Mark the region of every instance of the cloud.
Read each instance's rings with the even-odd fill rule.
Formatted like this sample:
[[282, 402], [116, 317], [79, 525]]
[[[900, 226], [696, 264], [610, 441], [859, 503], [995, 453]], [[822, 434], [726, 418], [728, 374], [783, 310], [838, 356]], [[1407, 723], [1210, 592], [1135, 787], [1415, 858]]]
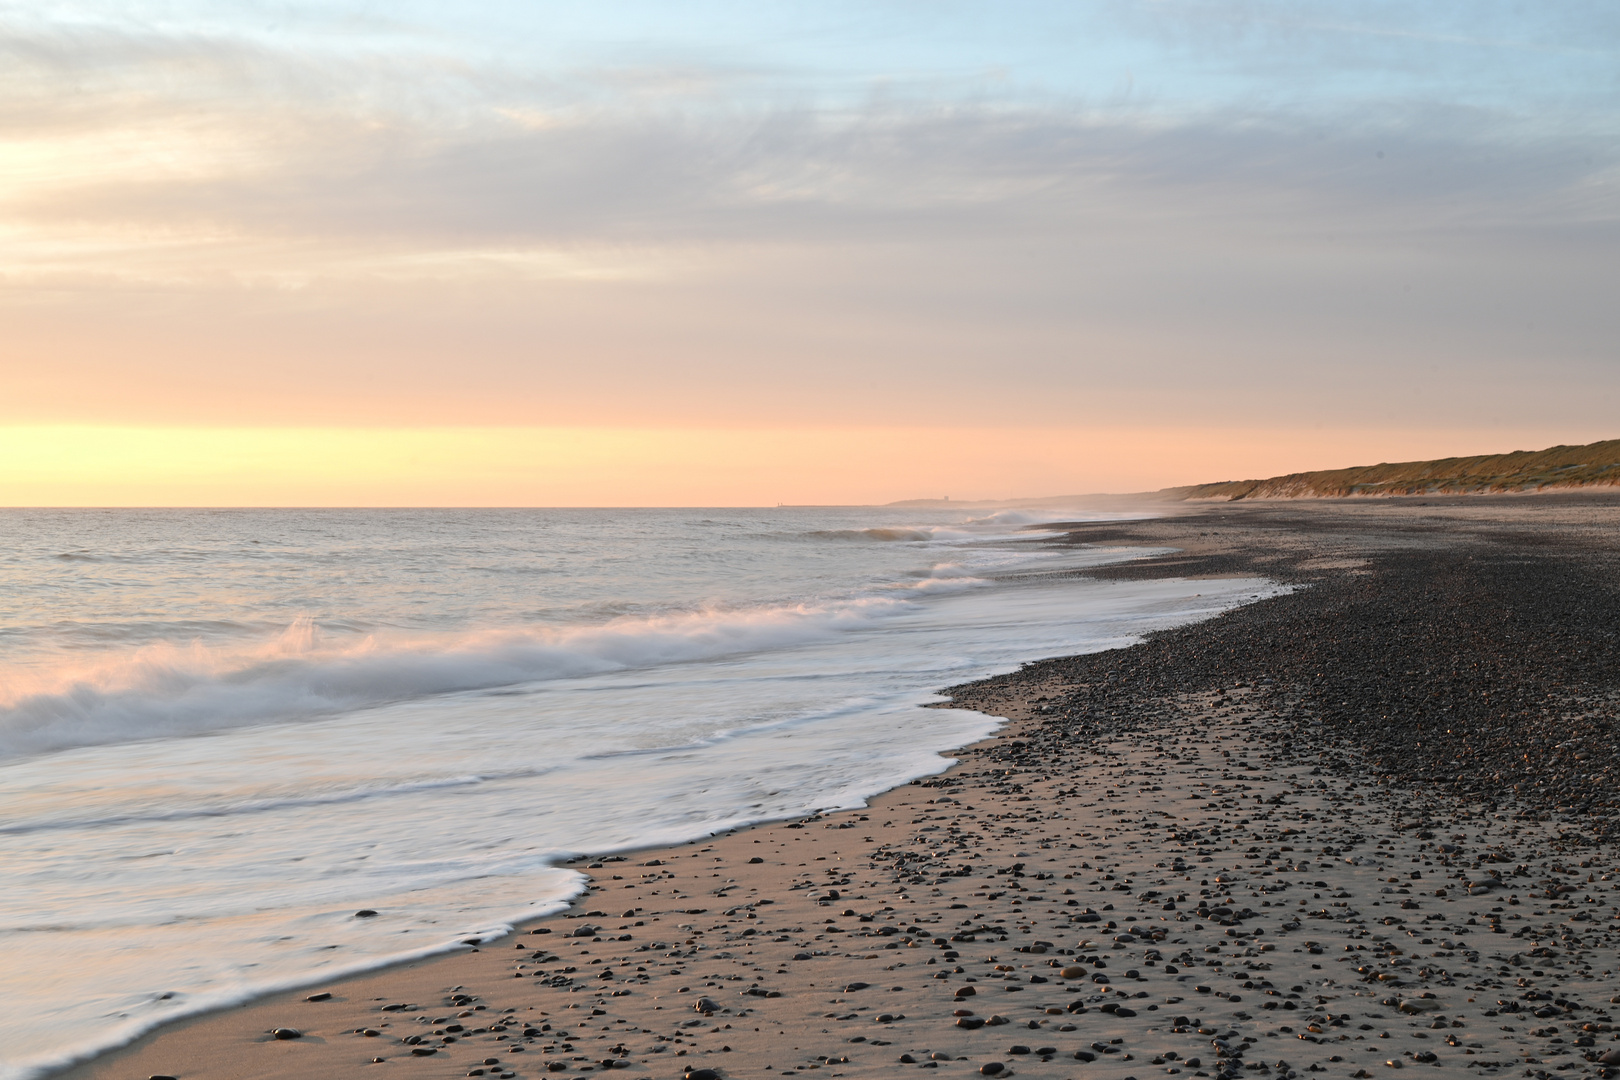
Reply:
[[[292, 254], [336, 267], [465, 250], [912, 242], [1006, 234], [1226, 227], [1276, 236], [1439, 234], [1570, 227], [1611, 229], [1619, 213], [1615, 144], [1560, 130], [1537, 136], [1499, 110], [1441, 101], [1396, 101], [1372, 110], [1224, 102], [1172, 109], [1045, 99], [879, 100], [821, 108], [812, 100], [767, 101], [725, 88], [770, 80], [768, 72], [682, 67], [520, 73], [429, 50], [305, 53], [221, 33], [166, 34], [94, 27], [11, 32], [0, 38], [8, 105], [0, 115], [12, 188], [0, 207], [6, 226], [72, 247], [77, 237], [147, 239], [158, 249], [282, 245]], [[1214, 19], [1238, 27], [1229, 8], [1181, 4], [1174, 7], [1178, 27]], [[1283, 15], [1264, 9], [1232, 32], [1278, 34]], [[1329, 33], [1293, 19], [1291, 33]]]
[[[1016, 42], [1002, 20], [984, 19], [981, 49], [953, 5], [937, 16], [956, 43], [936, 48], [935, 5], [877, 5], [880, 43], [845, 37], [788, 56], [758, 27], [729, 44], [580, 45], [559, 30], [551, 64], [482, 36], [362, 22], [273, 33], [236, 23], [0, 23], [0, 302], [7, 306], [7, 416], [39, 419], [249, 417], [255, 422], [652, 422], [672, 414], [721, 425], [738, 416], [877, 424], [897, 415], [972, 413], [1057, 425], [1103, 416], [1356, 417], [1389, 424], [1520, 416], [1553, 426], [1568, 416], [1609, 417], [1619, 396], [1611, 350], [1620, 320], [1606, 293], [1620, 238], [1620, 151], [1589, 104], [1614, 89], [1582, 68], [1568, 109], [1537, 93], [1507, 104], [1492, 78], [1464, 76], [1497, 46], [1429, 41], [1440, 22], [1396, 18], [1391, 7], [1174, 2], [1080, 6], [1019, 6]], [[1000, 79], [988, 61], [1030, 56]], [[1566, 48], [1557, 28], [1531, 43]]]
[[[874, 111], [828, 118], [800, 110], [753, 115], [599, 115], [538, 127], [496, 115], [448, 131], [399, 116], [272, 115], [243, 132], [230, 116], [196, 117], [37, 140], [32, 183], [15, 187], [4, 211], [9, 222], [41, 230], [231, 237], [424, 251], [476, 246], [880, 242], [1014, 230], [1156, 228], [1215, 220], [1271, 233], [1428, 232], [1614, 225], [1617, 214], [1615, 159], [1581, 140], [1493, 140], [1488, 116], [1406, 116], [1325, 134], [1264, 118], [1229, 116], [1173, 126], [1142, 125], [1029, 110]], [[8, 151], [15, 162], [28, 153], [26, 140]]]

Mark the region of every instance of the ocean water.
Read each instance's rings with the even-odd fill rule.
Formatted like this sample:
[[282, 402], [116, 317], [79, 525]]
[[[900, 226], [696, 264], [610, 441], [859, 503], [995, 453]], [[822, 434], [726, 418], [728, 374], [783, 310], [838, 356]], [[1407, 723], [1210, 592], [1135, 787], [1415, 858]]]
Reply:
[[0, 1080], [20, 1080], [124, 1042], [162, 1022], [258, 994], [463, 946], [565, 905], [583, 879], [557, 863], [571, 856], [683, 841], [744, 824], [845, 806], [950, 764], [943, 754], [992, 732], [998, 722], [975, 712], [921, 709], [949, 684], [1015, 668], [1021, 661], [1130, 644], [1146, 631], [1207, 617], [1277, 590], [1264, 580], [1103, 582], [1083, 571], [1150, 551], [1056, 546], [1036, 514], [789, 508], [775, 510], [203, 511], [0, 510], [0, 996]]

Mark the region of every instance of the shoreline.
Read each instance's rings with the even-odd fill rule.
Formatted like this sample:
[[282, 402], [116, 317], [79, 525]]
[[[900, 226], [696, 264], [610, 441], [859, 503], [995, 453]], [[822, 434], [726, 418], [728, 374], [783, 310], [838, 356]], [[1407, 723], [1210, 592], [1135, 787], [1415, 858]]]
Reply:
[[[43, 1071], [25, 1074], [42, 1078], [78, 1076], [81, 1070], [94, 1069], [103, 1059], [114, 1056], [167, 1033], [235, 1010], [252, 1008], [269, 999], [298, 998], [317, 987], [343, 985], [404, 969], [434, 964], [470, 954], [480, 948], [519, 937], [555, 919], [571, 916], [567, 913], [593, 890], [590, 869], [602, 869], [605, 862], [621, 862], [643, 856], [678, 851], [726, 837], [790, 823], [817, 820], [832, 814], [856, 813], [868, 809], [872, 800], [914, 784], [926, 783], [955, 767], [951, 759], [941, 755], [942, 769], [875, 793], [860, 807], [823, 809], [808, 818], [799, 815], [762, 820], [708, 834], [681, 844], [654, 843], [607, 849], [602, 854], [579, 855], [552, 865], [584, 874], [579, 891], [555, 902], [559, 905], [553, 912], [511, 920], [505, 929], [486, 935], [464, 935], [460, 942], [429, 947], [419, 954], [380, 960], [355, 969], [295, 979], [278, 988], [256, 991], [243, 1000], [208, 1006], [160, 1022], [135, 1037], [99, 1051], [90, 1051], [67, 1064], [43, 1067]], [[977, 747], [988, 743], [998, 735], [994, 733], [961, 748]], [[942, 704], [919, 707], [950, 707]], [[1006, 724], [997, 724], [997, 733]]]
[[[1079, 965], [1073, 958], [1089, 955], [1078, 929], [1121, 920], [1103, 916], [1099, 898], [1129, 901], [1129, 921], [1162, 925], [1190, 946], [1194, 938], [1203, 940], [1215, 925], [1183, 917], [1193, 893], [1210, 890], [1208, 885], [1193, 885], [1193, 874], [1181, 874], [1179, 884], [1169, 884], [1176, 874], [1162, 868], [1120, 860], [1133, 845], [1139, 849], [1158, 833], [1141, 821], [1132, 832], [1106, 839], [1081, 835], [1123, 814], [1167, 815], [1172, 787], [1180, 796], [1173, 804], [1178, 810], [1203, 809], [1190, 804], [1209, 801], [1210, 778], [1199, 779], [1197, 770], [1169, 762], [1164, 756], [1164, 740], [1174, 734], [1189, 743], [1208, 739], [1252, 749], [1258, 734], [1290, 745], [1272, 751], [1266, 767], [1266, 806], [1296, 806], [1295, 826], [1319, 818], [1339, 802], [1355, 798], [1350, 793], [1371, 778], [1380, 802], [1412, 797], [1387, 780], [1377, 782], [1377, 767], [1361, 756], [1367, 748], [1356, 742], [1355, 733], [1338, 730], [1327, 718], [1309, 748], [1297, 743], [1298, 723], [1308, 703], [1259, 685], [1232, 686], [1231, 670], [1188, 673], [1185, 670], [1160, 679], [1157, 685], [1150, 676], [1152, 664], [1132, 664], [1135, 675], [1149, 683], [1148, 697], [1159, 703], [1151, 731], [1142, 725], [1144, 702], [1129, 700], [1119, 686], [1098, 688], [1097, 667], [1115, 664], [1121, 658], [1152, 660], [1156, 651], [1185, 647], [1187, 642], [1233, 636], [1233, 627], [1254, 611], [1278, 603], [1279, 597], [1251, 605], [1176, 631], [1155, 634], [1146, 646], [1028, 664], [1021, 672], [953, 689], [955, 704], [1006, 717], [1007, 725], [985, 740], [956, 753], [959, 762], [933, 778], [914, 782], [870, 799], [867, 809], [789, 822], [762, 825], [667, 849], [646, 849], [636, 856], [619, 855], [597, 861], [596, 883], [574, 905], [576, 911], [525, 924], [525, 929], [478, 950], [410, 962], [332, 983], [333, 998], [316, 1003], [300, 1000], [309, 995], [301, 991], [269, 996], [243, 1005], [176, 1021], [136, 1040], [129, 1046], [51, 1075], [78, 1077], [172, 1075], [237, 1077], [322, 1075], [347, 1075], [365, 1068], [382, 1068], [391, 1064], [430, 1075], [537, 1075], [543, 1062], [547, 1073], [580, 1075], [612, 1069], [674, 1075], [680, 1058], [700, 1058], [702, 1068], [718, 1067], [726, 1076], [756, 1076], [766, 1071], [832, 1068], [835, 1075], [916, 1066], [966, 1071], [956, 1058], [968, 1057], [973, 1066], [1001, 1064], [1003, 1072], [1019, 1070], [1052, 1075], [1124, 1076], [1113, 1065], [1125, 1048], [1113, 1054], [1088, 1048], [1092, 1042], [1115, 1046], [1107, 1038], [1131, 1040], [1143, 1036], [1143, 1026], [1167, 1046], [1182, 1044], [1190, 1032], [1175, 1032], [1188, 1025], [1135, 1025], [1118, 1007], [1104, 1013], [1111, 984], [1092, 981], [1101, 968], [1091, 967], [1083, 977], [1072, 972]], [[1313, 586], [1301, 603], [1317, 603], [1331, 583], [1355, 582], [1370, 564], [1426, 535], [1432, 540], [1437, 527], [1415, 519], [1402, 526], [1401, 543], [1391, 549], [1389, 520], [1369, 524], [1360, 510], [1323, 514], [1317, 507], [1203, 507], [1199, 513], [1173, 518], [1072, 527], [1075, 542], [1141, 542], [1149, 535], [1177, 536], [1182, 540], [1175, 555], [1091, 571], [1090, 576], [1236, 576], [1240, 570]], [[1260, 1029], [1230, 1009], [1244, 997], [1192, 995], [1174, 992], [1180, 980], [1166, 982], [1159, 971], [1171, 974], [1162, 950], [1141, 948], [1142, 939], [1115, 931], [1107, 935], [1133, 938], [1109, 946], [1099, 937], [1092, 950], [1130, 948], [1138, 980], [1160, 993], [1137, 1014], [1154, 1020], [1152, 1014], [1170, 1009], [1168, 997], [1180, 997], [1177, 1007], [1207, 1009], [1217, 1000], [1224, 1002], [1216, 1036], [1226, 1040], [1225, 1057], [1217, 1058], [1208, 1038], [1195, 1033], [1207, 1023], [1191, 1028], [1192, 1040], [1205, 1048], [1199, 1052], [1165, 1049], [1178, 1057], [1166, 1057], [1147, 1071], [1225, 1075], [1231, 1067], [1216, 1067], [1217, 1060], [1229, 1062], [1235, 1039], [1226, 1037], [1233, 1030]], [[452, 1024], [471, 1032], [473, 1025], [457, 1022], [476, 1019], [479, 1011], [503, 1017], [542, 1013], [548, 1022], [588, 996], [592, 1011], [618, 1021], [621, 1056], [595, 1057], [565, 1051], [552, 1031], [533, 1027], [534, 1035], [524, 1037], [513, 1021], [465, 1035], [448, 1030]], [[1069, 877], [1036, 877], [1035, 881], [1061, 883], [1077, 898], [1046, 901], [1061, 905], [1047, 910], [1057, 918], [1028, 920], [1005, 938], [991, 934], [981, 947], [979, 933], [970, 934], [973, 952], [993, 951], [994, 964], [978, 956], [969, 957], [969, 942], [952, 940], [965, 935], [945, 933], [948, 921], [967, 915], [980, 928], [1023, 914], [1010, 897], [1030, 893], [1031, 877], [1049, 872], [1034, 869], [1033, 859], [1062, 860]], [[1012, 1026], [993, 1022], [1002, 1015], [969, 1008], [962, 1011], [979, 1013], [986, 1031], [971, 1025], [957, 1027], [954, 1007], [977, 996], [955, 994], [988, 978], [1020, 991], [1053, 996], [1055, 1002], [1015, 1021], [1007, 1014]], [[1315, 874], [1341, 892], [1351, 892], [1353, 905], [1382, 888], [1361, 865], [1323, 867], [1307, 858], [1287, 879], [1306, 873], [1311, 894], [1318, 893]], [[717, 1008], [704, 1020], [750, 1018], [762, 1022], [753, 1032], [705, 1023], [705, 1035], [723, 1035], [725, 1050], [682, 1034], [698, 1026], [671, 1027], [668, 1035], [658, 1029], [674, 1017], [653, 1017], [656, 1012], [682, 1013], [683, 1026], [702, 1014], [688, 1004], [701, 994], [711, 995]], [[959, 843], [944, 864], [914, 841], [898, 848], [891, 838], [906, 813], [923, 815], [921, 837], [931, 830], [974, 840]], [[1166, 890], [1187, 895], [1166, 909], [1162, 893], [1145, 900], [1141, 896], [1119, 897], [1105, 879], [1112, 872], [1129, 865], [1137, 876], [1158, 874]], [[447, 1013], [444, 1024], [426, 1028], [431, 1045], [407, 1044], [381, 1026], [422, 1012]], [[1561, 511], [1570, 520], [1558, 527], [1585, 536], [1591, 529], [1573, 519], [1595, 514], [1605, 522], [1617, 521], [1620, 500], [1573, 500], [1582, 504]], [[849, 884], [806, 887], [793, 872], [800, 867], [814, 870], [815, 862], [835, 857], [847, 863]], [[1415, 838], [1434, 829], [1390, 829], [1378, 859], [1387, 864], [1396, 844], [1405, 855], [1432, 856], [1430, 841]], [[891, 929], [892, 933], [866, 934], [883, 939], [870, 955], [836, 954], [829, 939], [863, 929]], [[1452, 827], [1470, 836], [1492, 834], [1494, 822], [1471, 809], [1457, 818], [1457, 810], [1432, 807], [1426, 812], [1431, 821], [1450, 813]], [[1098, 776], [1117, 780], [1158, 769], [1173, 782], [1158, 784], [1159, 792], [1100, 788]], [[1056, 825], [1059, 821], [1074, 821], [1059, 810], [1082, 788], [1097, 789], [1096, 812], [1083, 825]], [[825, 1004], [846, 1004], [855, 1021], [814, 1016], [807, 1003], [834, 985], [842, 996]], [[611, 934], [562, 937], [568, 919], [600, 919], [614, 924]], [[1003, 825], [999, 836], [973, 811], [981, 803], [997, 806], [999, 814], [1016, 815], [1017, 825]], [[633, 972], [595, 984], [604, 992], [587, 994], [581, 967], [613, 971], [624, 966]], [[1232, 772], [1230, 758], [1223, 758], [1230, 782], [1219, 796], [1229, 800], [1232, 785], [1244, 784], [1250, 791], [1262, 790], [1253, 771]], [[913, 969], [951, 967], [950, 977], [942, 981], [952, 991], [943, 1001], [932, 977], [923, 987]], [[1059, 855], [1035, 856], [1040, 847], [1030, 836], [1046, 836], [1049, 830], [1068, 833]], [[1032, 1041], [1033, 1054], [1016, 1054], [998, 1044], [1012, 1039], [983, 1041], [998, 1030]], [[1512, 532], [1514, 512], [1485, 508], [1488, 530]], [[611, 916], [620, 906], [605, 899], [615, 889], [647, 902], [621, 916]], [[684, 865], [680, 860], [700, 859], [710, 879], [694, 874], [689, 885], [685, 875], [667, 876], [675, 871], [658, 868]], [[890, 1016], [909, 1015], [911, 1019], [876, 1023], [864, 1001], [880, 997]], [[768, 943], [748, 923], [791, 922]], [[908, 984], [904, 990], [862, 985], [848, 974], [864, 974], [873, 980]], [[1466, 530], [1455, 519], [1437, 529], [1452, 544]], [[1096, 907], [1096, 921], [1073, 922], [1069, 907]], [[1076, 889], [1080, 876], [1092, 882], [1090, 859], [1113, 864], [1110, 871], [1098, 871], [1094, 883]], [[746, 981], [759, 992], [740, 999], [723, 983]], [[1040, 953], [1014, 953], [1023, 938], [1048, 942]], [[386, 1014], [370, 999], [388, 999], [384, 1004], [414, 1004], [421, 1007]], [[655, 937], [676, 938], [670, 927], [690, 927], [680, 942], [656, 941], [663, 949], [647, 949]], [[955, 1049], [972, 1052], [948, 1053], [949, 1062], [919, 1055], [925, 1048], [931, 1055], [955, 1041]], [[711, 978], [685, 969], [694, 963], [726, 972], [721, 978]], [[1272, 953], [1250, 934], [1244, 947], [1259, 957]], [[301, 1038], [277, 1039], [268, 1034], [274, 1027], [300, 1030]], [[809, 1062], [802, 1052], [808, 1042], [825, 1051], [820, 1062]], [[595, 962], [574, 964], [546, 958], [551, 953], [564, 953], [570, 961], [594, 954]], [[1080, 987], [1087, 987], [1088, 1004], [1080, 1004], [1079, 1011], [1068, 1012]], [[1540, 829], [1539, 820], [1517, 819], [1507, 829]], [[999, 775], [967, 771], [990, 763], [1004, 763]], [[522, 938], [528, 956], [515, 959], [507, 946]], [[1450, 507], [1477, 517], [1478, 496], [1466, 497], [1471, 505]], [[676, 896], [659, 896], [670, 888], [696, 890], [677, 893], [687, 908], [671, 906]], [[1349, 785], [1324, 792], [1312, 786], [1331, 775], [1334, 784]], [[1246, 928], [1242, 921], [1221, 930], [1211, 941], [1219, 948], [1227, 931]], [[1083, 746], [1104, 752], [1096, 761], [1081, 762]], [[467, 1050], [469, 1043], [504, 1052], [476, 1056]], [[478, 1003], [452, 1004], [451, 994], [472, 994]], [[1555, 823], [1540, 842], [1549, 846], [1559, 844]], [[834, 1042], [850, 1060], [828, 1063]], [[825, 973], [811, 982], [811, 975], [831, 968], [847, 969], [842, 977]], [[1282, 941], [1287, 933], [1299, 938], [1299, 930], [1267, 929]], [[958, 802], [941, 804], [934, 800], [943, 789]], [[710, 947], [711, 935], [740, 944]], [[1317, 1068], [1336, 1072], [1339, 1063], [1312, 1062]], [[1362, 828], [1368, 836], [1379, 826], [1369, 816]], [[1062, 1049], [1043, 1064], [1037, 1051]], [[579, 910], [602, 906], [609, 913], [592, 915]], [[1410, 900], [1414, 904], [1455, 902], [1454, 896], [1439, 901]], [[1210, 534], [1237, 529], [1238, 535], [1211, 538]], [[524, 982], [516, 983], [523, 993], [512, 990], [520, 966]], [[801, 864], [787, 855], [801, 851], [807, 857]], [[717, 898], [712, 877], [724, 876]], [[885, 1059], [872, 1048], [895, 1048]], [[1214, 879], [1217, 893], [1232, 883]], [[1297, 758], [1292, 755], [1333, 755], [1332, 758]], [[1177, 840], [1186, 858], [1194, 849]], [[1077, 1059], [1073, 1055], [1090, 1053], [1097, 1061]], [[828, 897], [826, 889], [839, 888], [837, 900]], [[633, 1039], [625, 1025], [635, 1016]], [[882, 815], [892, 819], [882, 825], [871, 824]], [[872, 962], [905, 957], [906, 960], [874, 965]], [[900, 1035], [917, 1045], [903, 1049]], [[819, 938], [807, 927], [835, 927], [821, 930]], [[613, 874], [614, 870], [637, 870], [634, 875]], [[1282, 957], [1251, 962], [1278, 964]], [[878, 974], [907, 968], [906, 975]], [[909, 1054], [916, 1062], [903, 1062], [898, 1054]], [[1190, 1066], [1192, 1057], [1201, 1057], [1201, 1067]], [[1182, 702], [1167, 713], [1165, 702]], [[496, 1056], [498, 1067], [481, 1063]], [[512, 1053], [512, 1044], [521, 1042], [523, 1050]], [[1280, 983], [1278, 997], [1290, 1000]], [[626, 1064], [604, 1067], [606, 1059]], [[1042, 746], [1042, 756], [1035, 757], [1033, 746]], [[1021, 857], [1025, 867], [1009, 869]], [[1295, 775], [1290, 779], [1283, 770], [1292, 766]], [[604, 1021], [583, 1022], [598, 1029]], [[1620, 964], [1605, 961], [1607, 972]], [[992, 1055], [986, 1056], [985, 1047], [996, 1045]], [[831, 844], [849, 848], [842, 855]], [[1461, 1012], [1461, 1001], [1447, 1007]], [[1299, 850], [1299, 843], [1286, 844], [1291, 851]], [[1051, 774], [1037, 779], [1031, 771]], [[756, 844], [765, 854], [751, 853]], [[655, 869], [647, 874], [637, 864]], [[844, 1037], [834, 1040], [834, 1027]], [[1148, 957], [1149, 952], [1160, 952], [1158, 959]], [[1279, 858], [1285, 854], [1274, 840]], [[1301, 950], [1306, 958], [1320, 955]], [[1042, 884], [1052, 892], [1057, 884]]]

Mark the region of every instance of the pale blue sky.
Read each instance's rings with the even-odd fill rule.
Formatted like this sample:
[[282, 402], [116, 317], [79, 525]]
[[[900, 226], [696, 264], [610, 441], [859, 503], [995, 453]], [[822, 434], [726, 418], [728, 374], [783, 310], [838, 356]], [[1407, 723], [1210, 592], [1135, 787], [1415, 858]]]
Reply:
[[686, 71], [718, 98], [748, 104], [803, 101], [831, 107], [859, 104], [874, 94], [894, 93], [922, 101], [965, 100], [1096, 108], [1139, 107], [1181, 117], [1231, 109], [1277, 110], [1339, 119], [1351, 109], [1443, 105], [1494, 110], [1523, 119], [1543, 109], [1572, 124], [1613, 125], [1620, 80], [1620, 9], [1604, 3], [1405, 2], [1310, 2], [1218, 0], [1099, 0], [1095, 2], [912, 3], [632, 2], [553, 3], [327, 2], [222, 3], [136, 2], [6, 5], [5, 21], [22, 36], [127, 35], [132, 44], [142, 38], [227, 42], [337, 56], [438, 56], [467, 65], [467, 74], [595, 83], [606, 71]]

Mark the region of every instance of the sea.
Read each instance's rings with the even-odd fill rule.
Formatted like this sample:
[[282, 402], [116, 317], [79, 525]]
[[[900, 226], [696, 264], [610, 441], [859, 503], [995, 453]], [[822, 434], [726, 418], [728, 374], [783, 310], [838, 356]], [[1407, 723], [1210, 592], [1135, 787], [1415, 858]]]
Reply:
[[768, 509], [252, 510], [0, 510], [0, 1001], [0, 1080], [41, 1077], [183, 1016], [415, 957], [460, 950], [566, 906], [584, 880], [567, 859], [683, 842], [753, 823], [860, 805], [874, 794], [950, 767], [951, 751], [991, 734], [1000, 721], [973, 711], [922, 708], [953, 684], [1015, 669], [1027, 660], [1128, 646], [1147, 632], [1206, 618], [1279, 589], [1263, 579], [1106, 581], [1087, 572], [1156, 550], [1063, 544], [1056, 522], [1088, 517], [1074, 512], [867, 508]]

